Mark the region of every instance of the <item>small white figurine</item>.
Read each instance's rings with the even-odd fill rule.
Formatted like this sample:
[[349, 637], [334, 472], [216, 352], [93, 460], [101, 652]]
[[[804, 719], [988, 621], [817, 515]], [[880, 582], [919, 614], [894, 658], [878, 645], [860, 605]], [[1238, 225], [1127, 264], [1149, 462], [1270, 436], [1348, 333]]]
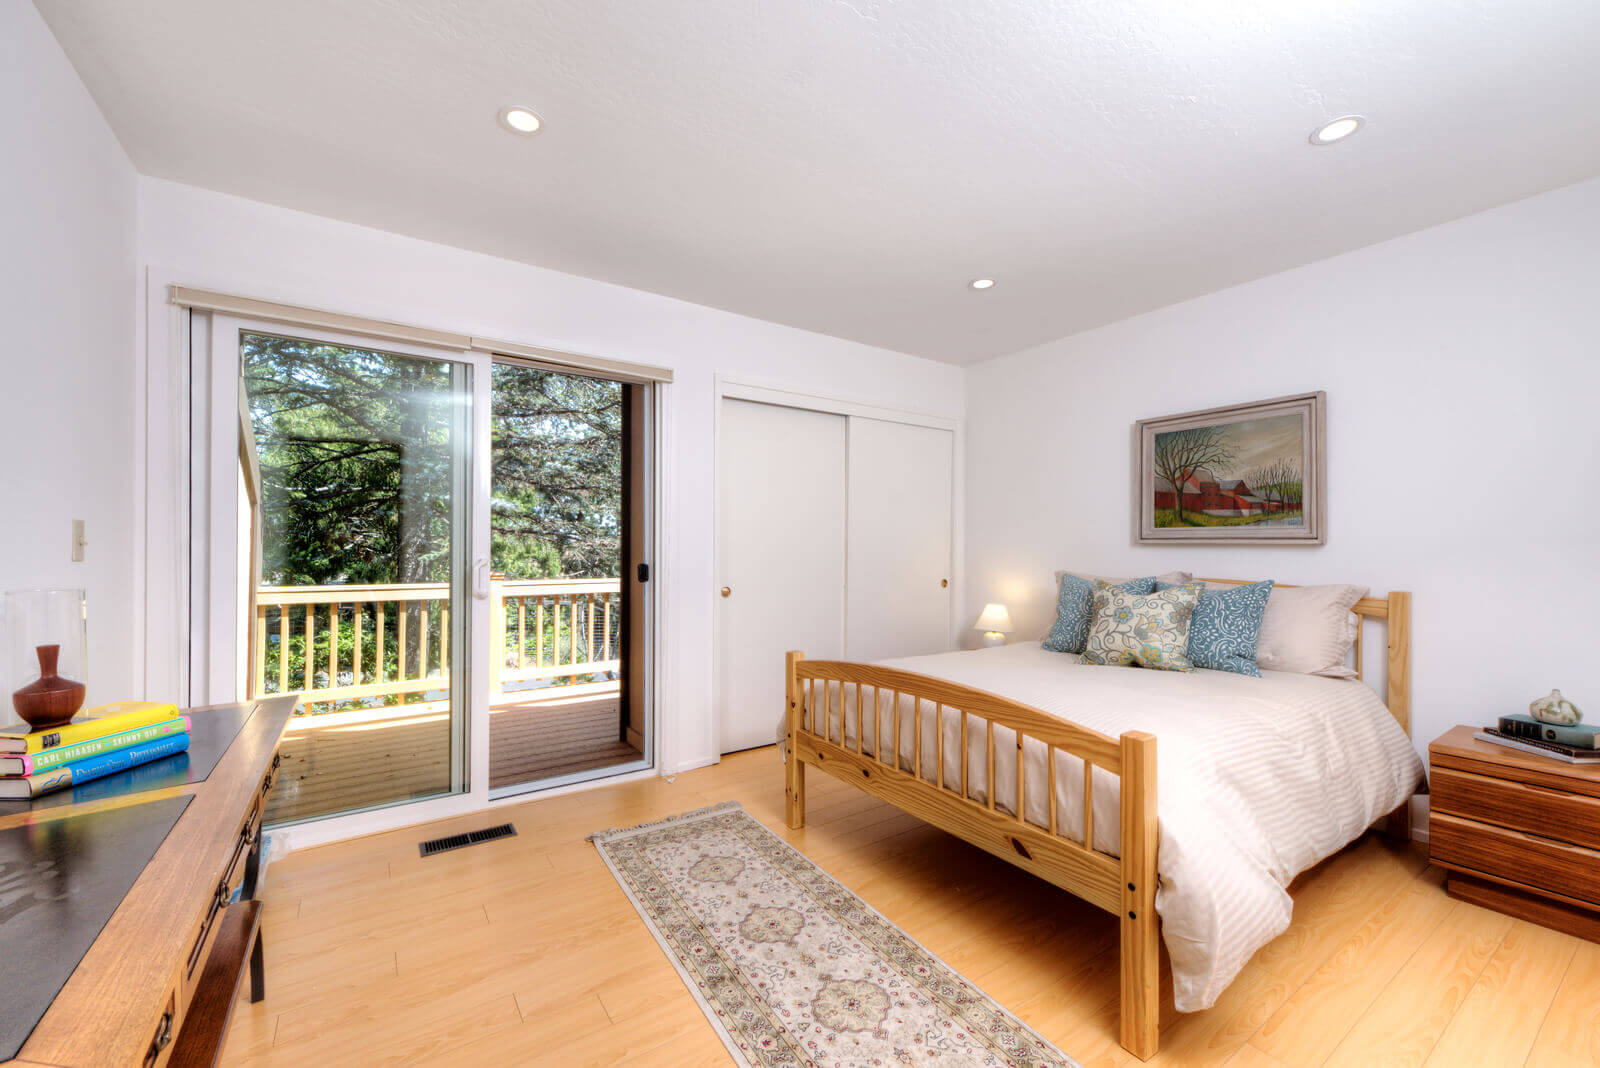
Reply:
[[1573, 703], [1563, 697], [1559, 690], [1552, 690], [1550, 694], [1531, 703], [1529, 707], [1530, 715], [1538, 721], [1549, 724], [1563, 726], [1572, 726], [1582, 721], [1582, 713]]

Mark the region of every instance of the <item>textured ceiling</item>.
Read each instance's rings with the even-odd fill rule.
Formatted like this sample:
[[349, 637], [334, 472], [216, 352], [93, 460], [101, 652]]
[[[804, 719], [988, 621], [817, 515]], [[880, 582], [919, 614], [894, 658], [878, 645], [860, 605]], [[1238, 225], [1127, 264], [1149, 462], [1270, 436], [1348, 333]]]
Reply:
[[[142, 172], [957, 363], [998, 355], [1600, 173], [1593, 109], [1600, 95], [1600, 5], [1591, 0], [1079, 0], [631, 0], [338, 0], [37, 0], [44, 15]], [[1313, 126], [1349, 111], [1369, 116], [1367, 129], [1335, 148], [1307, 145]], [[531, 140], [502, 132], [494, 116], [508, 102], [535, 107], [548, 127]], [[980, 274], [1000, 280], [984, 294], [965, 287]]]

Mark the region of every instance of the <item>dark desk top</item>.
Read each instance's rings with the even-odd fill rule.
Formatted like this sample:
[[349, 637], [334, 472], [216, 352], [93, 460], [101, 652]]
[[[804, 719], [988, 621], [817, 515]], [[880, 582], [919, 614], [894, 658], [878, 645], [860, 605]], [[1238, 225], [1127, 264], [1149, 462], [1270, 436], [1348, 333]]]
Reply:
[[192, 799], [186, 794], [115, 809], [0, 830], [0, 883], [6, 890], [0, 897], [0, 1061], [14, 1056]]
[[213, 723], [224, 731], [230, 718], [240, 725], [204, 780], [53, 806], [29, 805], [0, 812], [0, 832], [19, 829], [36, 840], [60, 833], [58, 827], [95, 827], [111, 820], [145, 823], [147, 815], [169, 810], [176, 814], [161, 835], [147, 825], [135, 855], [154, 837], [156, 846], [101, 927], [16, 1056], [25, 1062], [60, 1066], [141, 1063], [174, 980], [188, 956], [198, 920], [203, 917], [232, 858], [242, 820], [259, 798], [259, 787], [295, 705], [294, 695], [190, 711], [191, 717], [214, 711]]

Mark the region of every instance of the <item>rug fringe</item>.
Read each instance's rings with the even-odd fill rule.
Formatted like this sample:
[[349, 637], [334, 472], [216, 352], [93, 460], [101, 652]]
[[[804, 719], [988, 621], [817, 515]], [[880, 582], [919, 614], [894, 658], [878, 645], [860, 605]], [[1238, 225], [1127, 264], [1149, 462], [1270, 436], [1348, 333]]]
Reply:
[[588, 835], [587, 841], [596, 843], [653, 829], [676, 823], [692, 821], [729, 811], [742, 810], [742, 805], [737, 801], [730, 800], [661, 819], [623, 828], [611, 828]]

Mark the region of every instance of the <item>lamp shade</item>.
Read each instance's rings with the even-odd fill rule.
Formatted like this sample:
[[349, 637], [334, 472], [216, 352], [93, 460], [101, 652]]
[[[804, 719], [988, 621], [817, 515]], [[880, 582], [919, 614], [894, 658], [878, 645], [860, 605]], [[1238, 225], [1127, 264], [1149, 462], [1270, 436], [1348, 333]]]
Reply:
[[1003, 604], [991, 603], [986, 604], [975, 625], [975, 629], [986, 632], [1009, 633], [1014, 629], [1007, 609]]

